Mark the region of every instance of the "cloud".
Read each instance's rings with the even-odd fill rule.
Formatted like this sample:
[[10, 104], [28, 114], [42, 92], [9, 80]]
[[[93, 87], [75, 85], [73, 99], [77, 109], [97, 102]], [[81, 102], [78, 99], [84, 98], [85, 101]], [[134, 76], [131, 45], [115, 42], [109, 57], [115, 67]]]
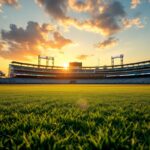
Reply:
[[[60, 49], [72, 43], [72, 41], [71, 40], [64, 37], [49, 24], [45, 24], [39, 25], [37, 22], [29, 21], [25, 29], [21, 27], [17, 27], [16, 25], [12, 24], [10, 26], [10, 31], [2, 30], [1, 33], [0, 56], [4, 58], [11, 59], [21, 60], [26, 59], [30, 56], [36, 56], [42, 52], [42, 51], [46, 51], [51, 48], [58, 49]], [[53, 38], [51, 39], [50, 40], [49, 35], [52, 35]], [[6, 46], [4, 48], [4, 45], [8, 45]]]
[[113, 37], [109, 37], [109, 38], [101, 42], [100, 42], [94, 46], [98, 47], [96, 48], [109, 48], [114, 46], [117, 45], [119, 40]]
[[116, 1], [113, 1], [115, 2], [102, 4], [99, 7], [98, 12], [95, 11], [95, 9], [92, 9], [90, 13], [91, 17], [90, 18], [83, 21], [80, 21], [76, 19], [69, 18], [64, 21], [66, 23], [74, 26], [80, 29], [85, 29], [86, 31], [90, 31], [100, 33], [103, 35], [110, 35], [114, 34], [118, 32], [122, 29], [122, 23], [121, 19], [125, 17], [126, 15], [126, 13], [123, 6], [122, 6], [120, 2]]
[[54, 38], [54, 40], [53, 41], [49, 41], [49, 43], [51, 46], [51, 48], [56, 48], [60, 49], [65, 46], [72, 43], [73, 42], [69, 39], [64, 38], [59, 32], [54, 32], [53, 36]]
[[143, 1], [139, 0], [131, 0], [131, 9], [134, 9], [143, 2], [145, 2], [150, 3], [150, 0], [141, 0]]
[[110, 35], [114, 34], [118, 32], [122, 29], [121, 23], [121, 19], [125, 17], [126, 14], [123, 7], [120, 2], [114, 1], [116, 2], [108, 3], [102, 6], [102, 11], [98, 14], [94, 15], [91, 20], [86, 21], [84, 24], [90, 25], [91, 30], [92, 28], [96, 30], [97, 31], [98, 31], [103, 35]]
[[3, 5], [14, 6], [18, 6], [18, 0], [0, 0], [0, 12]]
[[84, 12], [90, 10], [92, 5], [92, 1], [90, 0], [83, 0], [85, 1], [81, 0], [68, 0], [69, 6], [74, 10], [80, 12]]
[[93, 55], [87, 55], [81, 54], [83, 55], [79, 55], [76, 57], [77, 59], [83, 61], [81, 60], [85, 60], [91, 56]]
[[66, 18], [67, 6], [67, 0], [36, 0], [37, 3], [41, 6], [43, 6], [47, 13], [51, 15], [54, 19], [59, 19]]
[[4, 48], [5, 46], [5, 42], [4, 41], [0, 41], [0, 50]]
[[[141, 28], [144, 26], [141, 22], [140, 18], [137, 18], [129, 19], [126, 12], [124, 7], [120, 1], [115, 0], [111, 1], [97, 0], [35, 0], [49, 15], [51, 17], [56, 21], [62, 25], [66, 27], [68, 27], [72, 26], [80, 30], [83, 30], [100, 34], [106, 36], [111, 36], [117, 33], [133, 26], [138, 26], [136, 27]], [[134, 8], [142, 2], [141, 0], [131, 0], [131, 4], [132, 8]], [[75, 14], [80, 13], [81, 18]], [[150, 0], [146, 0], [147, 3]]]
[[6, 4], [4, 5], [17, 5], [18, 1], [19, 0], [0, 0], [0, 4], [2, 5]]
[[[118, 32], [122, 29], [122, 24], [121, 19], [125, 17], [126, 13], [123, 6], [122, 5], [119, 1], [112, 1], [114, 2], [107, 1], [107, 2], [96, 0], [87, 0], [85, 1], [81, 0], [75, 1], [77, 0], [36, 0], [46, 11], [51, 17], [60, 22], [64, 25], [73, 26], [79, 29], [83, 29], [89, 31], [100, 33], [103, 35], [110, 35], [114, 34]], [[74, 18], [68, 15], [68, 12], [72, 12], [73, 11], [80, 12], [84, 11], [87, 15], [87, 18], [83, 20], [82, 21], [77, 18]]]
[[21, 28], [23, 27], [18, 27], [14, 24], [11, 24], [10, 27], [10, 31], [8, 31], [2, 30], [1, 33], [2, 37], [4, 40], [8, 40], [16, 42], [20, 42], [20, 43], [24, 42], [35, 43], [41, 42], [42, 43], [48, 38], [47, 35], [53, 30], [51, 25], [47, 24], [43, 24], [41, 27], [37, 22], [29, 21], [27, 25], [26, 29]]
[[140, 0], [131, 0], [131, 8], [133, 9], [137, 7], [141, 2]]
[[143, 28], [144, 26], [141, 21], [140, 18], [136, 17], [138, 18], [130, 19], [125, 18], [123, 21], [123, 24], [125, 28], [132, 28], [130, 27], [135, 26], [139, 28]]
[[40, 50], [37, 45], [25, 43], [18, 43], [12, 42], [8, 41], [10, 42], [6, 42], [7, 46], [7, 48], [3, 49], [5, 48], [0, 49], [0, 57], [4, 57], [2, 58], [13, 60], [11, 59], [18, 60], [28, 60], [28, 57], [31, 56], [38, 56], [36, 55], [40, 54]]

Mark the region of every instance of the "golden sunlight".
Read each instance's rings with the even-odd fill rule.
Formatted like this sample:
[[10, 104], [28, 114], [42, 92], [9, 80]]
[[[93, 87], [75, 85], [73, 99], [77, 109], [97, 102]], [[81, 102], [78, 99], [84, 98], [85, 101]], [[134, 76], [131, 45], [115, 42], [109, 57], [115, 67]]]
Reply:
[[69, 65], [68, 63], [64, 63], [63, 65], [64, 69], [68, 69]]

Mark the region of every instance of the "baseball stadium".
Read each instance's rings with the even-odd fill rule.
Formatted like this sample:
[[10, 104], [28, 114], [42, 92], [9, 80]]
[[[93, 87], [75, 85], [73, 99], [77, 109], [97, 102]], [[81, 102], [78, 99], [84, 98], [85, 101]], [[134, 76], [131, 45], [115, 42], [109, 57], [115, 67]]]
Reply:
[[[9, 78], [5, 79], [4, 78], [0, 80], [1, 83], [33, 83], [87, 83], [129, 83], [127, 84], [134, 83], [150, 83], [150, 60], [126, 64], [123, 63], [123, 59], [124, 55], [122, 54], [120, 55], [111, 57], [111, 63], [113, 63], [109, 66], [82, 66], [82, 62], [71, 62], [70, 61], [69, 66], [63, 67], [65, 66], [55, 66], [55, 59], [54, 57], [42, 56], [38, 56], [38, 64], [23, 63], [21, 62], [12, 61], [10, 65], [9, 66]], [[120, 65], [115, 65], [115, 59], [119, 59], [118, 58], [120, 59]], [[46, 61], [46, 65], [41, 65], [41, 59], [45, 59]], [[51, 65], [49, 65], [49, 61], [53, 61]]]
[[150, 44], [150, 0], [0, 0], [0, 150], [150, 150]]

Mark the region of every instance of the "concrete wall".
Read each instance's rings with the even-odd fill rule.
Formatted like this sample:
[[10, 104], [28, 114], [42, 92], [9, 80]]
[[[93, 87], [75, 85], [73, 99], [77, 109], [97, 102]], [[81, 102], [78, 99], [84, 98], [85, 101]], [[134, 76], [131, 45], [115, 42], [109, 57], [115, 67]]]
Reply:
[[17, 78], [0, 78], [0, 84], [67, 84], [71, 83], [84, 84], [150, 84], [150, 77], [145, 77], [147, 78], [130, 78], [118, 79], [120, 78], [116, 79], [78, 79], [74, 80], [66, 79], [58, 79], [60, 80], [52, 79], [33, 79]]

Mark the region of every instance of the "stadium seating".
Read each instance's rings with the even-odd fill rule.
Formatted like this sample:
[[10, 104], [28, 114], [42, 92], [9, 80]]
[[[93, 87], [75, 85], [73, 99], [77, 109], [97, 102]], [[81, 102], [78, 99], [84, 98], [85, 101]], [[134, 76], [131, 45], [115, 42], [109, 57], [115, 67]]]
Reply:
[[10, 77], [13, 78], [40, 78], [59, 79], [94, 79], [121, 78], [125, 78], [144, 77], [150, 77], [150, 61], [145, 61], [141, 62], [133, 63], [122, 65], [111, 66], [89, 67], [83, 67], [76, 69], [71, 68], [65, 69], [63, 67], [57, 66], [49, 66], [30, 64], [18, 62], [12, 62], [10, 65], [10, 71], [9, 69]]

